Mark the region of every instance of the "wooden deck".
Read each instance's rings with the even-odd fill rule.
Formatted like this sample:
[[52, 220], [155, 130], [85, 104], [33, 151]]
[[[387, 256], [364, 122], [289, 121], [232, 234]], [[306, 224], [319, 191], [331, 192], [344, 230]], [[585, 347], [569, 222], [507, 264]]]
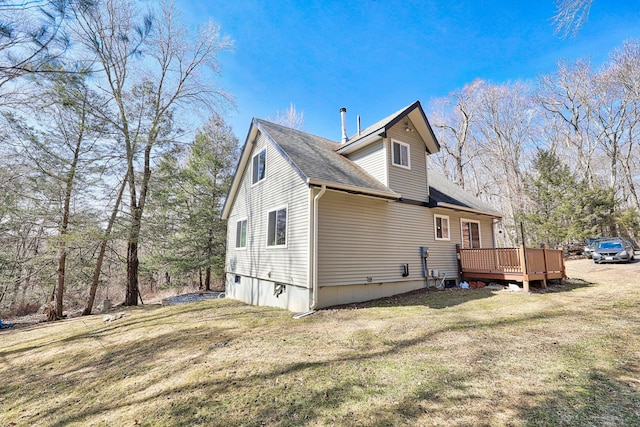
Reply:
[[515, 281], [522, 282], [525, 291], [529, 290], [530, 281], [541, 281], [545, 288], [547, 279], [558, 279], [562, 280], [565, 276], [565, 271], [563, 251], [543, 248], [527, 248], [523, 246], [516, 248], [463, 249], [457, 247], [459, 275], [461, 280], [476, 279]]

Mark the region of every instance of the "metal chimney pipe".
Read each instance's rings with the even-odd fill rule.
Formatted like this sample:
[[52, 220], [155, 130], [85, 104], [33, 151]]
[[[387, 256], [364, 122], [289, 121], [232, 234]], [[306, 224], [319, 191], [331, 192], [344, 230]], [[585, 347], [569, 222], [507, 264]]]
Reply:
[[342, 136], [341, 141], [342, 143], [346, 143], [348, 139], [347, 135], [346, 114], [347, 109], [343, 106], [340, 110], [342, 126]]
[[357, 135], [360, 136], [361, 132], [361, 119], [360, 115], [357, 115]]

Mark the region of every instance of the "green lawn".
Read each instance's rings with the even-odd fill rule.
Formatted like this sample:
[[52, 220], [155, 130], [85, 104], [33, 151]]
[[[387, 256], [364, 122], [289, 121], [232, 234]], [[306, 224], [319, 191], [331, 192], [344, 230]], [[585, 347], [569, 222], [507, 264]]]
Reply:
[[147, 306], [127, 310], [130, 316], [104, 324], [101, 315], [0, 331], [0, 426], [134, 426], [435, 426], [640, 426], [640, 288], [632, 283], [616, 286], [572, 282], [543, 293], [525, 294], [486, 290], [449, 291], [413, 294], [342, 309], [325, 310], [295, 321], [289, 311], [248, 306], [232, 300], [213, 300], [171, 307]]

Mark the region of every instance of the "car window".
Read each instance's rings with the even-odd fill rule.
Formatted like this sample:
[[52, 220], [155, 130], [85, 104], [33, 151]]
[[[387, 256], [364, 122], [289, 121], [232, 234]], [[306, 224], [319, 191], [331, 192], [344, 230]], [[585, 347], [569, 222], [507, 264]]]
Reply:
[[603, 242], [599, 243], [598, 247], [604, 249], [618, 249], [623, 248], [623, 245], [619, 242]]

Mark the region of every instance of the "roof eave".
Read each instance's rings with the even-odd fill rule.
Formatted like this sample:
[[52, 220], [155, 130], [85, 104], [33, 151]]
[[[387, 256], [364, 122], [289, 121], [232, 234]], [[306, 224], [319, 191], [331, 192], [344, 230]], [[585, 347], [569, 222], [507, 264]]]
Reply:
[[234, 178], [228, 192], [222, 212], [221, 217], [222, 221], [228, 219], [234, 199], [240, 184], [243, 175], [237, 171], [244, 171], [248, 162], [248, 159], [251, 153], [251, 147], [257, 135], [258, 130], [256, 118], [252, 118], [251, 126], [250, 127], [235, 171]]
[[326, 186], [326, 188], [331, 189], [352, 193], [354, 193], [392, 200], [396, 200], [402, 198], [401, 194], [396, 193], [392, 191], [384, 191], [349, 185], [329, 181], [311, 178], [307, 178], [307, 185], [312, 186]]
[[422, 109], [420, 101], [416, 101], [394, 117], [380, 127], [363, 136], [359, 136], [355, 141], [345, 143], [335, 151], [341, 154], [349, 154], [356, 150], [365, 146], [379, 138], [385, 136], [387, 131], [406, 117], [409, 117], [416, 126], [416, 129], [426, 145], [426, 151], [430, 154], [436, 153], [440, 150], [440, 146], [423, 109]]
[[338, 154], [349, 154], [361, 148], [378, 139], [383, 137], [383, 135], [386, 131], [386, 127], [382, 127], [363, 137], [359, 137], [356, 141], [346, 143], [335, 150]]
[[495, 218], [503, 218], [503, 215], [497, 212], [493, 211], [488, 211], [471, 208], [444, 202], [437, 202], [435, 207], [450, 209], [454, 210], [467, 212], [476, 214], [488, 216]]

